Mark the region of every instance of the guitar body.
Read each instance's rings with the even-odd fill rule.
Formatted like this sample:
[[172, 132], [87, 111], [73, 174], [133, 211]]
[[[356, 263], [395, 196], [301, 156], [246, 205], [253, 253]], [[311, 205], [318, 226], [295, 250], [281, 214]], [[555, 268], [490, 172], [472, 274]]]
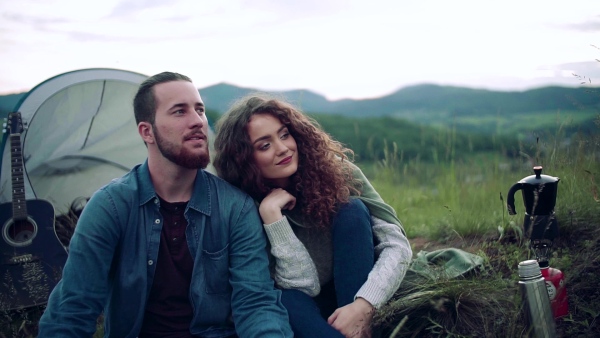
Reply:
[[67, 258], [67, 252], [59, 240], [54, 227], [54, 208], [50, 202], [43, 200], [26, 200], [28, 218], [24, 219], [16, 219], [12, 217], [13, 203], [0, 204], [0, 224], [2, 228], [2, 239], [0, 243], [0, 310], [5, 311], [46, 304], [49, 295], [62, 276], [62, 270]]

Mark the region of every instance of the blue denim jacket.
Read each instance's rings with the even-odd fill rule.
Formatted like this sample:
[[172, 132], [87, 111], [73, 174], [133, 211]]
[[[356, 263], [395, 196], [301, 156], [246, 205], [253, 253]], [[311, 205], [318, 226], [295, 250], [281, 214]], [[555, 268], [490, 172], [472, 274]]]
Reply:
[[[39, 324], [39, 337], [90, 337], [96, 331], [96, 318], [103, 310], [105, 317], [105, 337], [137, 337], [142, 324], [145, 307], [153, 281], [163, 220], [159, 210], [159, 202], [153, 187], [146, 162], [133, 168], [129, 173], [98, 190], [92, 197], [82, 213], [70, 243], [68, 258], [63, 271], [62, 279], [51, 293], [48, 304]], [[279, 290], [275, 289], [268, 269], [267, 242], [255, 204], [249, 196], [212, 174], [198, 170], [193, 194], [184, 213], [188, 223], [186, 234], [189, 249], [194, 260], [193, 273], [189, 296], [194, 312], [190, 328], [191, 333], [199, 337], [225, 337], [234, 333], [241, 337], [292, 337], [286, 310], [281, 303]]]

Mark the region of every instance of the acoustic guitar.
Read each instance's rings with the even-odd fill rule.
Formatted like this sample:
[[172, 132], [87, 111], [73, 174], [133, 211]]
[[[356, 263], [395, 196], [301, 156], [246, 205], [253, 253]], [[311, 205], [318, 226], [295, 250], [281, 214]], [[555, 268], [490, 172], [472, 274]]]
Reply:
[[67, 251], [58, 239], [54, 224], [55, 220], [54, 207], [50, 202], [40, 199], [26, 200], [24, 178], [24, 172], [21, 141], [23, 126], [20, 112], [8, 114], [8, 123], [11, 157], [12, 203], [0, 204], [0, 222], [2, 233], [2, 240], [0, 240], [0, 311], [14, 310], [46, 304], [50, 293], [61, 277], [63, 267], [67, 257]]

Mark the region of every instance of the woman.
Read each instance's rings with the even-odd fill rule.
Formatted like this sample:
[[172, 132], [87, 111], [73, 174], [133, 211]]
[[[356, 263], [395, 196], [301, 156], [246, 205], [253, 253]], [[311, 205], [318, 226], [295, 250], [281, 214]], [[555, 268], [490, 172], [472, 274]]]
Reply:
[[250, 194], [259, 204], [259, 210], [271, 247], [273, 277], [278, 287], [282, 289], [282, 302], [288, 311], [291, 325], [296, 337], [369, 337], [374, 310], [385, 304], [399, 287], [412, 256], [412, 251], [394, 209], [384, 202], [357, 166], [350, 162], [351, 150], [344, 147], [321, 129], [316, 122], [285, 101], [258, 95], [251, 95], [240, 100], [217, 121], [214, 165], [219, 176]]

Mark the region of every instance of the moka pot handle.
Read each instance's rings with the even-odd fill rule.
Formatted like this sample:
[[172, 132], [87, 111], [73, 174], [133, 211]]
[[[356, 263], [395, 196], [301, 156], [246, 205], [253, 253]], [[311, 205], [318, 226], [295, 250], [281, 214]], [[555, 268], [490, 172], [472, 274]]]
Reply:
[[507, 207], [509, 215], [515, 215], [516, 211], [514, 203], [514, 196], [515, 192], [521, 189], [522, 189], [522, 183], [516, 182], [509, 190], [507, 196]]

